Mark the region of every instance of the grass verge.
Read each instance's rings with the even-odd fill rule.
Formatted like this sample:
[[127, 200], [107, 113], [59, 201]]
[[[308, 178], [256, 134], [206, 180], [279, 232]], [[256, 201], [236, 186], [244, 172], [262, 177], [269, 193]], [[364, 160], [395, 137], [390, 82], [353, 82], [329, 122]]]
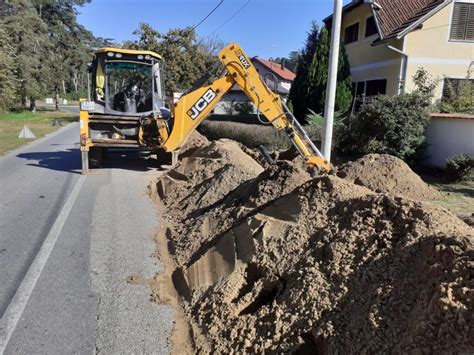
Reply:
[[54, 131], [59, 127], [52, 125], [55, 119], [63, 123], [75, 122], [78, 118], [77, 114], [75, 114], [63, 111], [54, 111], [41, 108], [35, 113], [25, 110], [17, 110], [5, 113], [0, 113], [0, 155], [2, 155], [9, 151], [36, 139], [26, 139], [18, 138], [19, 133], [24, 125], [27, 125], [35, 135], [37, 140], [45, 135]]
[[457, 214], [465, 215], [474, 213], [474, 181], [468, 181], [464, 182], [447, 184], [438, 183], [432, 184], [436, 187], [443, 193], [443, 198], [436, 202], [452, 211]]

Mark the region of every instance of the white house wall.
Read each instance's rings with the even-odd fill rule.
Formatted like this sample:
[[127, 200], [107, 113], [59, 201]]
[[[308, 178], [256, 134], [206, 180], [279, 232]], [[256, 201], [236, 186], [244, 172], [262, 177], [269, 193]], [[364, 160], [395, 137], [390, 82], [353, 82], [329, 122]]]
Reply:
[[428, 148], [428, 156], [426, 163], [432, 166], [443, 168], [445, 167], [446, 160], [456, 155], [463, 153], [474, 155], [474, 116], [470, 119], [462, 118], [433, 118], [427, 128], [426, 133]]

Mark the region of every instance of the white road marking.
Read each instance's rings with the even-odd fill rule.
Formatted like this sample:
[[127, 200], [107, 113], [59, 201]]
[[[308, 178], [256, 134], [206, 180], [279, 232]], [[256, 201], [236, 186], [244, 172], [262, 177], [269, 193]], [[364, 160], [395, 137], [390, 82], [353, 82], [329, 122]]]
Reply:
[[3, 354], [28, 302], [34, 288], [40, 276], [57, 241], [61, 231], [66, 221], [79, 194], [85, 179], [85, 175], [81, 175], [78, 180], [71, 193], [54, 223], [35, 258], [5, 312], [0, 322], [0, 354]]

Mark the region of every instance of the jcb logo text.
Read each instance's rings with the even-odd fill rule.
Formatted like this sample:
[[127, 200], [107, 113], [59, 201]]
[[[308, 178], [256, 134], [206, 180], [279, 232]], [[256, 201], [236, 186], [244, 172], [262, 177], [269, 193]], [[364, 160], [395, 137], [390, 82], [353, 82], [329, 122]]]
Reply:
[[197, 118], [204, 109], [216, 98], [216, 94], [212, 89], [208, 89], [203, 95], [191, 108], [188, 112], [188, 114], [193, 120]]
[[250, 65], [246, 58], [242, 53], [243, 52], [237, 51], [236, 54], [241, 62], [245, 69], [247, 69], [251, 66]]

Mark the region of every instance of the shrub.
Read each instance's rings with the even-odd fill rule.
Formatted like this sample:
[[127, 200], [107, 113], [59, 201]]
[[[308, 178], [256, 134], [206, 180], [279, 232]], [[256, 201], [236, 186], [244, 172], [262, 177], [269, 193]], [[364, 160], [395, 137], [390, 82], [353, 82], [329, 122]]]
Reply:
[[416, 90], [422, 94], [432, 98], [436, 89], [441, 80], [433, 78], [431, 74], [427, 71], [424, 68], [420, 67], [412, 78], [416, 88]]
[[391, 154], [407, 161], [413, 160], [425, 141], [424, 131], [429, 121], [430, 98], [418, 91], [412, 93], [395, 96], [380, 95], [369, 98], [356, 115], [352, 122], [351, 128], [347, 130], [342, 151], [347, 154], [361, 155], [371, 153]]
[[446, 178], [449, 182], [454, 182], [472, 179], [472, 173], [474, 170], [474, 156], [467, 154], [459, 154], [447, 160], [445, 172]]
[[470, 79], [468, 79], [457, 87], [454, 86], [451, 80], [447, 79], [446, 82], [446, 89], [448, 94], [441, 100], [439, 104], [439, 108], [440, 112], [447, 113], [455, 113], [474, 114], [474, 83], [472, 83]]
[[306, 120], [310, 126], [322, 128], [324, 123], [324, 117], [320, 114], [317, 113], [310, 109], [309, 108], [310, 113], [306, 115]]
[[[322, 128], [324, 124], [324, 119], [323, 115], [317, 113], [310, 109], [309, 108], [310, 113], [306, 115], [306, 120], [310, 126], [315, 127]], [[335, 112], [333, 123], [335, 129], [339, 127], [344, 126], [344, 122], [346, 118], [344, 115], [339, 112]]]
[[[231, 139], [239, 142], [250, 148], [255, 148], [259, 145], [265, 145], [270, 151], [286, 149], [290, 148], [292, 144], [289, 138], [284, 132], [278, 131], [272, 126], [268, 125], [268, 126], [252, 124], [246, 124], [233, 122], [211, 121], [206, 121], [198, 126], [198, 131], [209, 139], [212, 140], [223, 138]], [[312, 127], [305, 127], [308, 134], [313, 140], [320, 140], [320, 130]]]
[[250, 102], [239, 102], [234, 105], [234, 107], [236, 114], [241, 115], [247, 115], [253, 113], [253, 104]]

